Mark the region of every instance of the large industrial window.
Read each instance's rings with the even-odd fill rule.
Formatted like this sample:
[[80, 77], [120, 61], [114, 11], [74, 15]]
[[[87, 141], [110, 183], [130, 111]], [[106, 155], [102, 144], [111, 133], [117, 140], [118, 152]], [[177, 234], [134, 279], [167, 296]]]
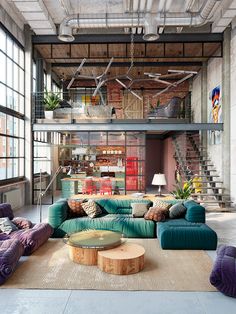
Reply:
[[14, 178], [16, 179], [24, 176], [24, 113], [25, 109], [24, 106], [24, 52], [22, 48], [12, 36], [0, 26], [0, 96], [1, 94], [0, 101], [0, 181]]

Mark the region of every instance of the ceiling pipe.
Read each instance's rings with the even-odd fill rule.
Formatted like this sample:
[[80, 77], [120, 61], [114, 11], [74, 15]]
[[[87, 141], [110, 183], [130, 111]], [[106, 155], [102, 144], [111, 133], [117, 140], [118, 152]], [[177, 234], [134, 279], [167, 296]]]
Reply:
[[[155, 40], [158, 38], [157, 31], [157, 26], [200, 26], [207, 22], [210, 15], [216, 4], [219, 3], [219, 0], [208, 0], [198, 14], [186, 13], [163, 13], [161, 12], [157, 14], [147, 13], [140, 13], [124, 14], [120, 15], [116, 14], [90, 15], [71, 15], [65, 18], [60, 25], [59, 34], [58, 38], [63, 41], [73, 41], [74, 39], [72, 32], [73, 28], [81, 29], [88, 28], [118, 28], [122, 27], [127, 28], [140, 27], [144, 27], [144, 40]], [[70, 33], [68, 27], [72, 29]]]

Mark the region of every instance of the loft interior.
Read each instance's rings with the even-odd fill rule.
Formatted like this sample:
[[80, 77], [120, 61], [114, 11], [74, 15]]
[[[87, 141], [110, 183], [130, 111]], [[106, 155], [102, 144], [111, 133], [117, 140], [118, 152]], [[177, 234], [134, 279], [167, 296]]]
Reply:
[[[45, 173], [44, 184], [48, 183], [58, 167], [73, 167], [74, 175], [100, 176], [107, 172], [122, 178], [119, 188], [121, 193], [147, 192], [151, 187], [153, 173], [166, 171], [170, 173], [166, 191], [171, 191], [176, 178], [176, 172], [180, 167], [183, 178], [188, 178], [186, 171], [190, 166], [186, 158], [181, 162], [174, 143], [177, 137], [185, 137], [188, 142], [190, 134], [196, 134], [213, 162], [229, 198], [234, 200], [233, 172], [223, 167], [225, 155], [229, 161], [233, 143], [230, 121], [231, 117], [233, 71], [229, 72], [232, 62], [232, 34], [234, 26], [235, 1], [98, 1], [94, 11], [93, 1], [50, 1], [3, 1], [1, 27], [1, 60], [3, 68], [0, 88], [2, 93], [1, 112], [2, 125], [1, 136], [2, 148], [1, 165], [2, 198], [6, 199], [4, 185], [14, 183], [21, 191], [28, 184], [33, 193], [26, 193], [27, 202], [37, 202], [39, 173]], [[45, 91], [56, 95], [60, 101], [49, 119], [45, 104]], [[60, 173], [51, 194], [64, 193], [60, 182], [66, 174]], [[191, 169], [192, 173], [205, 166], [200, 162]], [[133, 160], [133, 171], [129, 172], [129, 159]], [[157, 156], [155, 163], [152, 156]]]

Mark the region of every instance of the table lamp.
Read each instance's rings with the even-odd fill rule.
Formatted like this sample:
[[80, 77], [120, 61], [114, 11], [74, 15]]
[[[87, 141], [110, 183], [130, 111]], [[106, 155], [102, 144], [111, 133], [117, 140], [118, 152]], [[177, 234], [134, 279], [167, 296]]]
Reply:
[[167, 184], [166, 179], [164, 174], [158, 173], [160, 174], [154, 174], [153, 180], [152, 181], [152, 185], [157, 185], [159, 186], [158, 191], [158, 195], [156, 196], [162, 197], [163, 195], [161, 193], [161, 186], [163, 186]]

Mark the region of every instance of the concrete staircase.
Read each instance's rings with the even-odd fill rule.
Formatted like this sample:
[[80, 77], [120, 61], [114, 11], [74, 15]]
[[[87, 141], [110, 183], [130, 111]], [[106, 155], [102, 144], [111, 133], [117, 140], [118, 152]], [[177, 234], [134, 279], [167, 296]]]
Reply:
[[221, 207], [221, 208], [230, 207], [231, 203], [230, 199], [230, 195], [225, 193], [225, 189], [219, 175], [207, 153], [207, 149], [203, 146], [201, 146], [200, 140], [199, 133], [184, 132], [182, 133], [173, 135], [172, 138], [175, 151], [174, 159], [175, 158], [179, 174], [180, 174], [183, 180], [187, 180], [194, 179], [194, 183], [201, 183], [201, 193], [193, 193], [192, 196], [197, 201], [201, 203], [208, 204], [214, 204]]

